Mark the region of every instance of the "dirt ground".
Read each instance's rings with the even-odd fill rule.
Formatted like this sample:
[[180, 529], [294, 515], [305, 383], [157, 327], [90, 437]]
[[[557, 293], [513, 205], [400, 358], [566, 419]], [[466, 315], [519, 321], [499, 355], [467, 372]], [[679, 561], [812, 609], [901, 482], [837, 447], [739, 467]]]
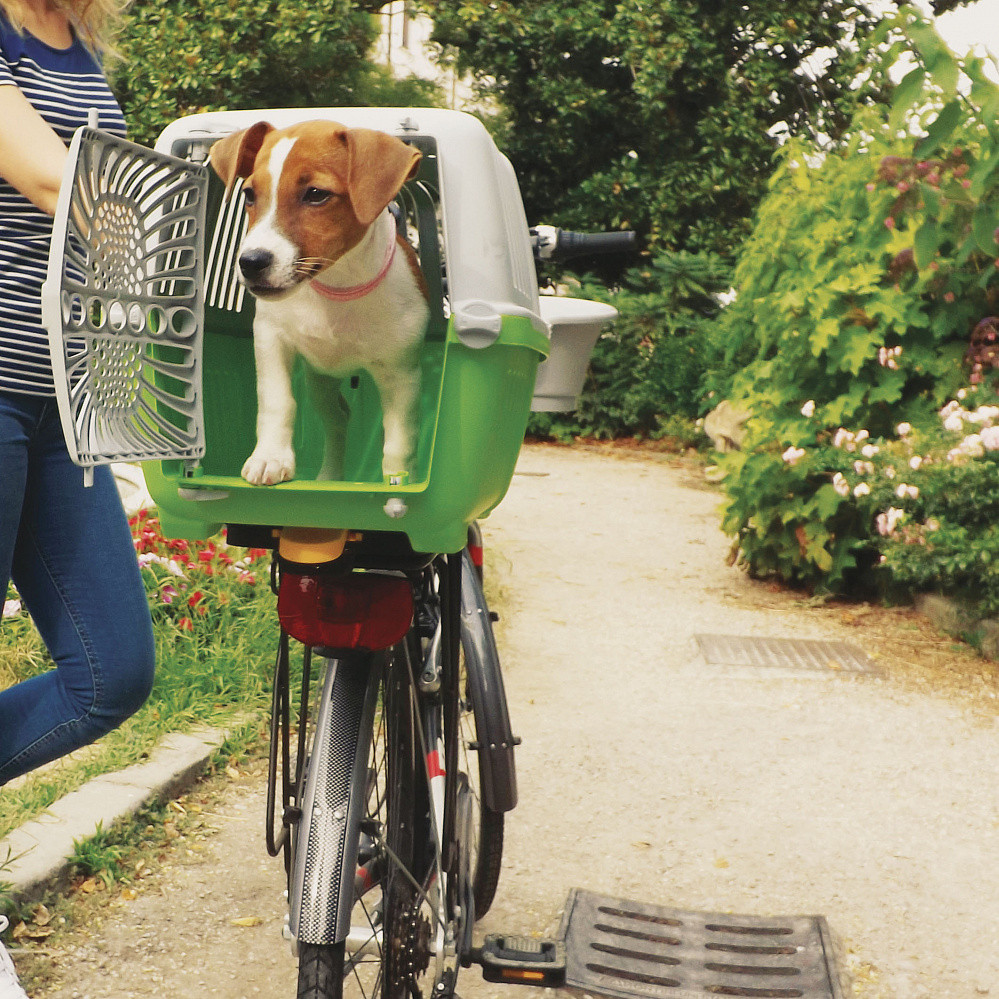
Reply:
[[[824, 603], [750, 580], [726, 562], [728, 543], [717, 528], [718, 495], [693, 464], [622, 448], [556, 448], [526, 447], [508, 497], [484, 524], [492, 587], [504, 609], [499, 636], [514, 729], [524, 742], [517, 754], [521, 804], [508, 818], [504, 869], [496, 905], [480, 926], [482, 932], [550, 933], [557, 929], [566, 893], [573, 886], [678, 908], [746, 914], [823, 914], [840, 943], [848, 995], [863, 999], [966, 999], [999, 994], [999, 898], [993, 873], [999, 849], [999, 793], [993, 773], [999, 749], [999, 669], [935, 632], [913, 612], [846, 603]], [[263, 848], [263, 764], [250, 761], [206, 782], [179, 803], [177, 830], [124, 891], [80, 893], [74, 909], [83, 928], [58, 931], [15, 957], [35, 998], [293, 996], [296, 966], [282, 937], [284, 872]], [[855, 680], [831, 670], [811, 675], [708, 665], [698, 653], [696, 634], [848, 640], [873, 657], [882, 676]], [[513, 999], [514, 989], [485, 984], [471, 971], [458, 985], [462, 996]]]

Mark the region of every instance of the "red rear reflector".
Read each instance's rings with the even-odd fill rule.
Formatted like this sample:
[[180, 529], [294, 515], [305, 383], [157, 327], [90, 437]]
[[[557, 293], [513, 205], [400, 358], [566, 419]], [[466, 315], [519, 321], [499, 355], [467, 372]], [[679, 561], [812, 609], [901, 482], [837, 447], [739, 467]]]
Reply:
[[474, 566], [481, 569], [484, 563], [484, 549], [482, 545], [476, 545], [468, 544], [468, 549], [472, 562]]
[[412, 592], [408, 581], [399, 577], [367, 573], [339, 575], [304, 575], [286, 571], [281, 572], [278, 600], [278, 611], [281, 625], [289, 635], [305, 645], [374, 651], [388, 648], [400, 641], [409, 629], [413, 614]]

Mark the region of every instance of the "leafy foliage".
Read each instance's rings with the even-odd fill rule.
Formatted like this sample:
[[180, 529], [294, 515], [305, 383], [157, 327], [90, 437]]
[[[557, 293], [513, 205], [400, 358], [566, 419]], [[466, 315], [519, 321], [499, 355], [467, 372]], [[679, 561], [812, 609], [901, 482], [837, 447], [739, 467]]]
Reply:
[[135, 0], [118, 45], [122, 58], [111, 65], [113, 87], [122, 105], [135, 140], [149, 145], [168, 123], [188, 113], [232, 108], [307, 107], [364, 103], [364, 86], [371, 77], [365, 59], [378, 30], [371, 13], [382, 4], [364, 4], [342, 0], [315, 0], [307, 5], [289, 0], [224, 0]]
[[[957, 60], [928, 23], [906, 10], [875, 41], [891, 42], [881, 72], [904, 49], [910, 52], [915, 66], [898, 87], [891, 108], [861, 111], [843, 142], [824, 153], [802, 142], [789, 142], [737, 269], [737, 299], [724, 313], [721, 340], [728, 344], [724, 367], [710, 381], [717, 396], [742, 401], [753, 413], [743, 452], [723, 458], [728, 499], [725, 523], [750, 571], [833, 591], [848, 590], [870, 576], [885, 549], [877, 518], [886, 511], [897, 470], [869, 481], [850, 480], [878, 454], [900, 448], [899, 426], [932, 436], [940, 421], [936, 413], [971, 381], [983, 382], [992, 367], [983, 320], [997, 310], [997, 226], [999, 222], [999, 89], [987, 79], [978, 59]], [[904, 574], [893, 554], [894, 582], [904, 589], [915, 587], [918, 573]], [[939, 488], [943, 493], [956, 486], [944, 475]], [[977, 346], [968, 347], [977, 328]], [[916, 137], [905, 131], [911, 120]]]
[[646, 266], [629, 270], [618, 293], [611, 295], [599, 285], [587, 285], [579, 293], [586, 297], [609, 301], [619, 310], [619, 317], [596, 344], [579, 409], [573, 414], [535, 414], [528, 430], [538, 436], [562, 439], [578, 435], [606, 438], [625, 436], [681, 436], [685, 444], [697, 439], [691, 428], [699, 412], [702, 380], [708, 355], [703, 344], [720, 310], [717, 294], [728, 288], [729, 272], [725, 262], [713, 254], [661, 253]]
[[838, 138], [849, 123], [855, 101], [879, 99], [879, 88], [868, 84], [853, 90], [864, 62], [855, 40], [870, 34], [881, 15], [859, 0], [785, 0], [771, 3], [719, 4], [713, 0], [667, 0], [654, 4], [608, 0], [583, 0], [569, 5], [551, 0], [435, 0], [424, 4], [435, 19], [434, 39], [460, 69], [474, 73], [480, 93], [496, 99], [505, 111], [501, 141], [520, 177], [529, 219], [578, 228], [636, 228], [653, 248], [729, 254], [748, 233], [751, 214], [765, 191], [778, 141], [774, 132], [784, 127], [792, 135], [822, 132]]

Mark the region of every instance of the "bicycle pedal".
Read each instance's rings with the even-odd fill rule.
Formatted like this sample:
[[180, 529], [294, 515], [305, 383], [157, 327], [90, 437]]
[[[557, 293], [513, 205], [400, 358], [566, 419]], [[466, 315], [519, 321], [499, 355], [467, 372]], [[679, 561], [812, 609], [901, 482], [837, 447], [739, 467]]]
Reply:
[[472, 960], [481, 965], [484, 981], [496, 983], [521, 984], [542, 987], [559, 987], [565, 984], [566, 968], [566, 955], [564, 941], [498, 934], [486, 936], [482, 947], [473, 951]]

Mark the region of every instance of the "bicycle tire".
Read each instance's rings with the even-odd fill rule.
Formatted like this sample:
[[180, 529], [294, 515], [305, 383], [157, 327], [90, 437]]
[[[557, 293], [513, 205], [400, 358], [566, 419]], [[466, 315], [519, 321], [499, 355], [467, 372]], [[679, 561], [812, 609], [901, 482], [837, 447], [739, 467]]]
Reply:
[[298, 999], [335, 999], [343, 994], [345, 945], [341, 943], [337, 944], [315, 944], [303, 943], [299, 945]]
[[487, 765], [486, 758], [472, 747], [480, 745], [484, 733], [481, 721], [481, 712], [468, 681], [465, 656], [462, 652], [460, 670], [461, 698], [462, 702], [459, 722], [460, 740], [464, 765], [463, 770], [469, 779], [470, 789], [476, 804], [476, 817], [470, 861], [476, 921], [488, 912], [495, 898], [501, 870], [504, 840], [505, 822], [504, 813], [490, 809], [483, 798], [482, 789], [484, 779], [481, 769]]
[[[486, 789], [493, 790], [510, 808], [516, 802], [516, 791], [512, 757], [512, 743], [504, 691], [489, 609], [482, 589], [481, 578], [467, 548], [462, 555], [462, 649], [460, 657], [460, 737], [465, 766], [477, 808], [476, 827], [473, 837], [471, 867], [476, 921], [488, 912], [494, 900], [501, 872], [505, 827], [504, 811], [490, 806]], [[482, 746], [493, 746], [497, 741], [510, 742], [506, 753], [484, 752]], [[505, 765], [500, 772], [490, 772], [500, 759]], [[471, 668], [488, 675], [471, 676]], [[476, 638], [468, 629], [479, 629], [481, 633]], [[488, 697], [493, 697], [494, 704], [484, 703]], [[473, 766], [472, 752], [477, 758]]]

